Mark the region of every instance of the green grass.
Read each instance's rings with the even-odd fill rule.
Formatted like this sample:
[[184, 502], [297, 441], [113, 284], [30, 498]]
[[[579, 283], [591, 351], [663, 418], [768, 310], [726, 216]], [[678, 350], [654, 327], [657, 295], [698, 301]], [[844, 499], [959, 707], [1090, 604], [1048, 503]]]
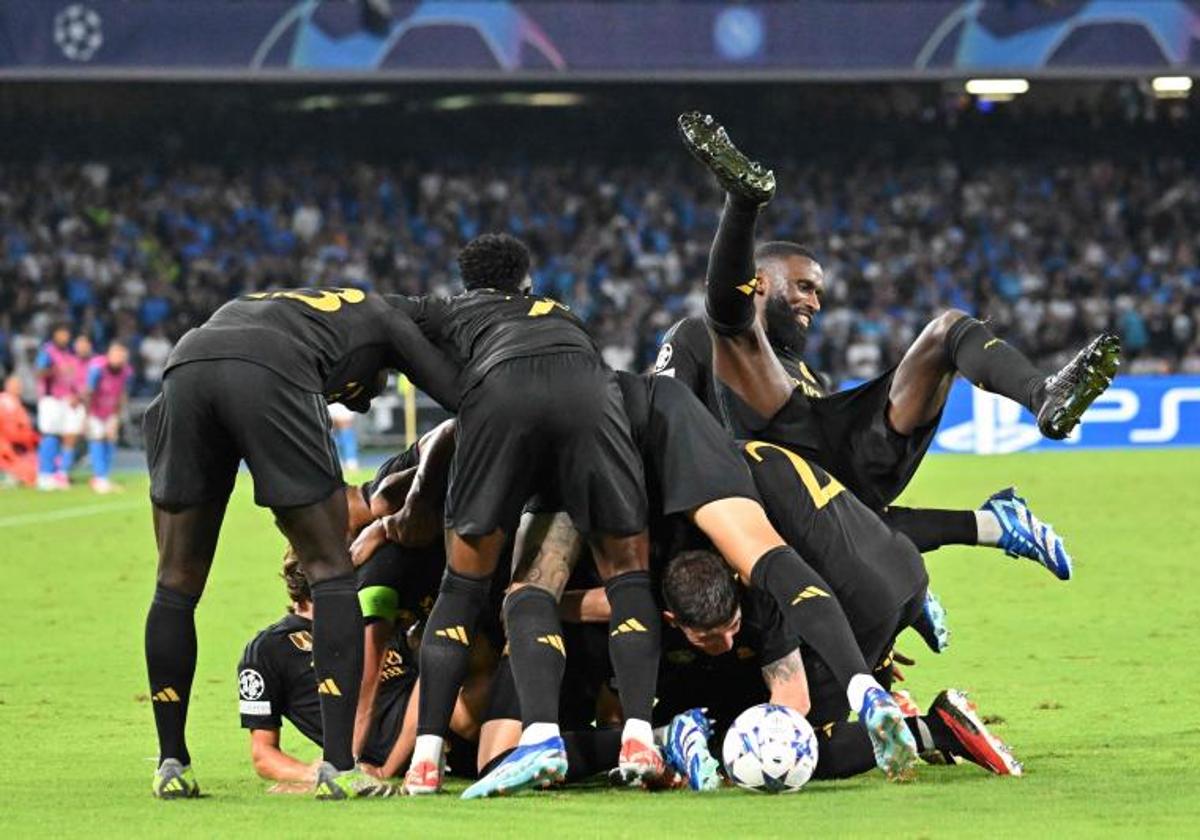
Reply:
[[[903, 836], [1000, 835], [1192, 834], [1200, 807], [1200, 720], [1192, 653], [1200, 621], [1195, 533], [1200, 525], [1200, 451], [930, 458], [905, 500], [913, 504], [971, 507], [1012, 480], [1064, 535], [1076, 558], [1077, 580], [1064, 585], [1031, 564], [984, 549], [945, 549], [928, 557], [935, 588], [947, 607], [954, 636], [950, 651], [935, 658], [913, 636], [900, 647], [920, 662], [909, 671], [909, 686], [922, 703], [948, 684], [969, 689], [985, 713], [1004, 718], [997, 728], [1028, 768], [1024, 779], [995, 778], [972, 766], [923, 769], [913, 785], [890, 786], [877, 774], [839, 783], [814, 783], [797, 796], [773, 798], [730, 791], [710, 796], [588, 790], [464, 804], [453, 797], [337, 804], [268, 795], [249, 765], [245, 734], [238, 727], [235, 672], [240, 650], [253, 633], [282, 614], [284, 595], [276, 576], [281, 539], [241, 483], [226, 522], [210, 587], [198, 613], [200, 656], [189, 729], [203, 800], [159, 804], [148, 795], [155, 745], [141, 652], [144, 613], [153, 585], [154, 547], [143, 482], [131, 479], [125, 496], [96, 498], [83, 489], [50, 496], [14, 491], [0, 493], [0, 808], [6, 835], [237, 836], [332, 836], [338, 831], [433, 837], [829, 836], [898, 833]], [[107, 511], [40, 522], [41, 517], [86, 506], [104, 506]], [[293, 730], [284, 742], [313, 757]]]

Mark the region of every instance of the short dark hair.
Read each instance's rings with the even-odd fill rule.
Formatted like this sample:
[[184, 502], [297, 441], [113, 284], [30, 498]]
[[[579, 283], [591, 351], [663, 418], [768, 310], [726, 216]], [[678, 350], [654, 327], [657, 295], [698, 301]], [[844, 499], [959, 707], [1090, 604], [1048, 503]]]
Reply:
[[525, 244], [511, 235], [490, 233], [481, 235], [468, 243], [460, 252], [457, 259], [464, 285], [468, 289], [493, 288], [505, 291], [517, 291], [528, 274], [531, 262], [530, 253]]
[[[301, 568], [300, 561], [292, 545], [288, 544], [284, 554], [281, 576], [284, 581], [290, 600], [294, 603], [308, 602], [312, 600], [310, 585]], [[289, 603], [288, 612], [292, 611], [292, 607]]]
[[707, 550], [693, 550], [677, 554], [668, 564], [662, 583], [663, 601], [681, 626], [707, 631], [727, 624], [735, 617], [739, 604], [739, 592], [732, 573], [719, 555]]
[[779, 259], [796, 256], [811, 259], [815, 264], [821, 262], [813, 250], [797, 243], [781, 240], [762, 242], [755, 248], [754, 259], [756, 264], [772, 259]]

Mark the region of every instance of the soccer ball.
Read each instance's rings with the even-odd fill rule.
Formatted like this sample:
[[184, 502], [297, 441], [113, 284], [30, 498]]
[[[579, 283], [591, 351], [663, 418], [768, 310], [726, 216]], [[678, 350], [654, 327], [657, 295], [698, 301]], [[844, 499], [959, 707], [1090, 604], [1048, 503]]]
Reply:
[[725, 736], [722, 753], [727, 776], [739, 786], [751, 790], [773, 793], [797, 791], [812, 777], [817, 761], [817, 741], [812, 727], [801, 714], [788, 707], [766, 703], [751, 707], [739, 715]]

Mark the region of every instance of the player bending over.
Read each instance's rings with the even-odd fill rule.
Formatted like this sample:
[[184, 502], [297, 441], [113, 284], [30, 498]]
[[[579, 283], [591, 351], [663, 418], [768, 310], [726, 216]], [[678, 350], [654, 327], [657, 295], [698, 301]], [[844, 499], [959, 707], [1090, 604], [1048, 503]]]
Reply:
[[160, 754], [151, 792], [166, 799], [199, 795], [184, 732], [196, 659], [195, 608], [204, 589], [239, 460], [246, 461], [253, 479], [256, 504], [271, 508], [277, 525], [294, 549], [313, 593], [313, 659], [318, 683], [329, 688], [320, 695], [324, 758], [317, 774], [316, 796], [335, 799], [380, 793], [382, 783], [355, 768], [352, 735], [363, 665], [363, 628], [347, 546], [347, 502], [339, 463], [331, 441], [327, 402], [338, 402], [364, 412], [392, 369], [404, 369], [416, 384], [450, 410], [458, 408], [457, 369], [421, 335], [411, 319], [378, 296], [355, 289], [287, 289], [246, 295], [223, 305], [204, 325], [185, 334], [168, 359], [161, 393], [147, 411], [144, 424], [159, 561], [156, 590], [146, 621], [145, 648]]
[[[647, 570], [646, 504], [642, 472], [614, 377], [579, 320], [557, 301], [530, 296], [529, 253], [522, 243], [506, 235], [484, 235], [467, 244], [458, 259], [466, 292], [447, 301], [427, 299], [411, 302], [415, 321], [462, 364], [463, 393], [445, 508], [448, 537], [447, 570], [422, 648], [421, 669], [427, 678], [421, 696], [417, 747], [404, 787], [411, 794], [432, 794], [441, 788], [442, 738], [466, 668], [468, 651], [500, 554], [527, 500], [535, 494], [555, 497], [590, 543], [614, 610], [610, 652], [627, 710], [619, 765], [633, 778], [655, 777], [665, 768], [650, 731], [660, 625]], [[564, 778], [568, 762], [557, 722], [557, 702], [564, 666], [563, 652], [551, 640], [562, 637], [556, 602], [542, 592], [526, 590], [505, 601], [504, 618], [525, 727], [520, 746], [508, 759], [543, 781]]]

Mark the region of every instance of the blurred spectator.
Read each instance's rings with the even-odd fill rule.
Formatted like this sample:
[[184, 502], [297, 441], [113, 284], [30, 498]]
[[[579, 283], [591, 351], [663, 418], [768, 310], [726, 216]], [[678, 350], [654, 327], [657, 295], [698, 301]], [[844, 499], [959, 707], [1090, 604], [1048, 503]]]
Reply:
[[141, 386], [140, 391], [143, 396], [153, 396], [160, 390], [165, 366], [174, 343], [166, 337], [162, 323], [153, 325], [148, 335], [139, 343], [138, 354], [141, 361]]

